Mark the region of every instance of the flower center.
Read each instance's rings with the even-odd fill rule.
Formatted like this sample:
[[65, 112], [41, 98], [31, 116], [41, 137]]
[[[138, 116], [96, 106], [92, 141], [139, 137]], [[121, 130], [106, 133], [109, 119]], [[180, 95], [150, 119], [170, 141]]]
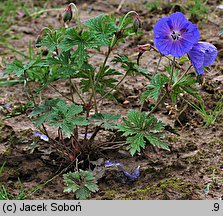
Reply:
[[178, 32], [172, 31], [171, 35], [170, 35], [173, 40], [175, 41], [180, 39], [181, 38], [181, 34]]

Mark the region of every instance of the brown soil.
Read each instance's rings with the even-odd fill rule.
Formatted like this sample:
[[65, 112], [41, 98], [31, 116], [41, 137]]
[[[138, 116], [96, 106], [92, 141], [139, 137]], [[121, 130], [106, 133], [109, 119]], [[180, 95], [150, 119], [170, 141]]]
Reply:
[[[155, 115], [171, 128], [174, 128], [177, 133], [172, 133], [167, 129], [166, 138], [171, 147], [171, 152], [154, 149], [148, 146], [142, 154], [131, 157], [124, 146], [115, 149], [111, 146], [102, 146], [101, 151], [94, 159], [108, 159], [120, 161], [126, 166], [126, 170], [130, 171], [140, 165], [141, 173], [140, 178], [134, 182], [127, 181], [121, 173], [114, 169], [104, 169], [103, 164], [99, 164], [96, 168], [103, 171], [103, 175], [98, 180], [100, 191], [92, 196], [92, 199], [188, 199], [220, 199], [223, 195], [223, 132], [222, 127], [223, 119], [221, 114], [214, 125], [205, 127], [200, 116], [191, 108], [182, 103], [177, 111], [170, 112], [164, 104], [156, 111]], [[0, 181], [6, 185], [10, 193], [14, 195], [18, 194], [20, 190], [19, 178], [25, 190], [30, 190], [52, 178], [58, 174], [54, 179], [36, 192], [28, 195], [27, 199], [73, 199], [73, 194], [62, 193], [64, 185], [61, 171], [64, 167], [63, 161], [59, 159], [54, 150], [47, 142], [42, 141], [33, 153], [28, 149], [33, 142], [32, 134], [37, 130], [25, 114], [9, 119], [3, 120], [6, 114], [1, 108], [0, 110], [0, 166], [6, 162]], [[208, 1], [207, 7], [208, 11], [214, 11], [197, 23], [199, 29], [201, 33], [201, 39], [213, 43], [218, 49], [218, 56], [215, 63], [204, 76], [204, 84], [200, 86], [200, 90], [207, 106], [211, 110], [223, 94], [223, 39], [219, 34], [223, 10], [217, 9], [218, 1]], [[135, 47], [140, 44], [151, 43], [153, 35], [153, 26], [160, 17], [176, 9], [178, 5], [182, 5], [179, 1], [171, 7], [167, 5], [150, 12], [145, 5], [133, 0], [126, 0], [117, 16], [124, 14], [130, 10], [136, 10], [143, 18], [143, 34], [127, 40], [125, 44], [113, 51], [113, 55], [117, 53], [124, 53], [129, 55], [131, 59], [136, 59], [137, 55]], [[8, 39], [15, 48], [27, 54], [28, 40], [33, 44], [42, 27], [49, 26], [59, 27], [58, 12], [53, 11], [43, 14], [35, 19], [16, 21], [9, 29], [9, 34], [20, 35], [17, 39]], [[106, 110], [106, 112], [119, 113], [124, 117], [129, 109], [140, 109], [139, 98], [142, 91], [147, 82], [142, 76], [132, 76], [127, 78], [117, 91], [117, 103], [105, 99], [101, 104], [100, 111]], [[114, 12], [118, 7], [120, 1], [110, 0], [108, 1], [78, 1], [82, 21], [102, 13]], [[27, 99], [22, 84], [7, 86], [1, 86], [0, 103], [1, 107], [10, 102], [10, 107], [14, 108], [26, 103]], [[154, 52], [147, 52], [140, 61], [140, 65], [153, 72], [158, 60]], [[3, 74], [5, 64], [10, 62], [16, 57], [14, 53], [0, 46], [0, 75]], [[52, 97], [60, 97], [50, 87], [43, 92], [43, 98]], [[69, 90], [65, 82], [58, 82], [54, 84], [66, 94]], [[48, 4], [49, 8], [61, 5], [65, 1], [55, 0], [53, 4]], [[26, 17], [21, 11], [17, 11], [17, 20]], [[56, 137], [56, 131], [51, 127], [50, 132], [51, 136]], [[104, 140], [109, 134], [102, 134], [98, 141]], [[211, 184], [209, 193], [205, 194], [204, 189]], [[100, 62], [104, 53], [94, 58]], [[39, 1], [39, 8], [44, 4]]]

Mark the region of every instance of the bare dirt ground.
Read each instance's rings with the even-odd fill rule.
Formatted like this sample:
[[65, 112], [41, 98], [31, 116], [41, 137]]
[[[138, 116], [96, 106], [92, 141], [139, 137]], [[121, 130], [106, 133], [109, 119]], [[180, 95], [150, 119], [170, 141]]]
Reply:
[[[110, 159], [122, 162], [128, 171], [135, 169], [139, 164], [141, 167], [141, 175], [138, 181], [129, 182], [116, 170], [106, 170], [104, 176], [98, 180], [100, 191], [92, 196], [92, 199], [165, 199], [219, 199], [223, 197], [223, 119], [221, 115], [213, 126], [204, 127], [201, 119], [192, 108], [180, 104], [179, 112], [170, 114], [168, 109], [164, 104], [156, 111], [155, 115], [167, 124], [175, 128], [177, 135], [167, 131], [166, 138], [171, 147], [171, 151], [155, 150], [148, 146], [142, 154], [131, 157], [126, 150], [124, 145], [121, 149], [104, 148], [95, 160], [101, 158], [105, 160]], [[7, 185], [9, 191], [15, 195], [19, 193], [20, 187], [18, 179], [19, 178], [25, 190], [33, 189], [61, 172], [61, 161], [58, 161], [51, 146], [46, 142], [42, 142], [37, 151], [30, 153], [27, 147], [33, 142], [32, 134], [37, 130], [25, 114], [4, 121], [5, 113], [1, 111], [0, 120], [0, 166], [6, 161], [0, 181]], [[208, 1], [206, 6], [209, 14], [196, 23], [201, 33], [201, 40], [210, 42], [218, 48], [218, 56], [215, 63], [204, 76], [204, 84], [199, 88], [209, 110], [213, 109], [216, 103], [223, 96], [223, 39], [219, 34], [223, 10], [216, 8], [220, 3], [216, 1]], [[145, 2], [131, 1], [126, 0], [116, 16], [120, 16], [131, 10], [135, 10], [141, 15], [143, 22], [143, 35], [138, 35], [128, 40], [122, 46], [113, 51], [113, 55], [117, 53], [127, 54], [134, 60], [137, 56], [136, 47], [140, 44], [152, 43], [153, 31], [153, 26], [159, 18], [170, 13], [178, 7], [183, 6], [184, 2], [176, 1], [150, 11]], [[26, 19], [26, 15], [22, 11], [18, 11], [14, 23], [9, 30], [9, 34], [20, 35], [17, 39], [9, 39], [13, 47], [24, 53], [28, 52], [27, 48], [30, 40], [32, 47], [40, 30], [46, 26], [60, 27], [59, 14], [64, 11], [53, 11], [45, 13], [34, 19]], [[101, 104], [101, 110], [116, 112], [125, 116], [129, 109], [139, 109], [139, 98], [143, 88], [147, 84], [142, 76], [131, 76], [120, 86], [117, 92], [117, 103], [105, 99]], [[113, 12], [118, 8], [120, 1], [80, 1], [77, 5], [80, 10], [81, 22], [99, 14]], [[74, 195], [63, 193], [63, 179], [61, 173], [38, 191], [29, 195], [26, 199], [72, 199]], [[0, 87], [0, 106], [4, 106], [9, 103], [12, 109], [27, 102], [22, 84], [13, 85]], [[0, 45], [0, 76], [4, 72], [5, 64], [10, 62], [18, 55]], [[140, 65], [151, 71], [157, 66], [158, 57], [152, 52], [147, 52], [140, 61]], [[48, 87], [43, 94], [43, 98], [48, 96], [52, 98], [60, 96]], [[65, 82], [58, 81], [55, 85], [65, 93], [69, 91]], [[63, 8], [64, 1], [56, 0], [48, 4], [47, 8], [52, 8], [59, 5]], [[44, 1], [33, 1], [40, 8]], [[209, 192], [205, 193], [204, 189], [210, 184]], [[103, 56], [97, 56], [96, 59], [100, 62]], [[98, 164], [99, 169], [104, 165]], [[55, 131], [51, 130], [52, 136]], [[176, 117], [181, 121], [176, 121]], [[191, 16], [186, 12], [189, 18]]]

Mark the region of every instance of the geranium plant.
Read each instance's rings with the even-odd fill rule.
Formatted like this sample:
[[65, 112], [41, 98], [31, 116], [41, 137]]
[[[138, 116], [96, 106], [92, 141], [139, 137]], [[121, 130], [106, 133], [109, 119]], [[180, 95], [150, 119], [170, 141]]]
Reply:
[[[126, 138], [126, 144], [132, 156], [138, 153], [149, 144], [166, 150], [170, 150], [169, 144], [164, 139], [164, 124], [152, 114], [163, 101], [169, 97], [175, 105], [178, 100], [188, 94], [200, 102], [203, 102], [196, 86], [198, 80], [192, 74], [191, 68], [194, 67], [198, 75], [202, 75], [205, 67], [213, 63], [217, 54], [217, 49], [212, 45], [206, 42], [199, 42], [200, 34], [196, 25], [187, 20], [181, 12], [172, 13], [169, 17], [162, 17], [154, 26], [154, 45], [148, 44], [139, 46], [139, 53], [137, 61], [130, 61], [127, 55], [116, 54], [111, 61], [119, 65], [122, 70], [118, 70], [109, 65], [108, 61], [114, 48], [131, 36], [137, 34], [142, 24], [139, 15], [134, 11], [130, 11], [124, 16], [118, 19], [112, 15], [102, 15], [91, 18], [84, 22], [81, 22], [77, 8], [74, 4], [69, 4], [65, 10], [63, 18], [65, 25], [57, 29], [43, 28], [37, 39], [36, 47], [47, 49], [47, 55], [41, 52], [25, 63], [21, 60], [16, 60], [9, 65], [4, 74], [14, 74], [22, 79], [29, 103], [27, 107], [31, 110], [29, 116], [44, 135], [48, 137], [50, 142], [60, 154], [60, 156], [71, 162], [76, 162], [75, 172], [70, 172], [64, 175], [64, 180], [67, 185], [64, 191], [75, 192], [77, 198], [88, 198], [92, 192], [96, 192], [98, 188], [96, 184], [96, 180], [90, 171], [83, 171], [79, 161], [84, 160], [90, 162], [92, 153], [95, 149], [94, 141], [101, 130], [108, 130], [114, 133], [121, 132]], [[114, 113], [105, 113], [101, 112], [100, 102], [105, 98], [115, 100], [113, 92], [122, 82], [126, 77], [134, 74], [140, 74], [148, 80], [148, 84], [141, 97], [142, 105], [149, 97], [156, 101], [155, 105], [147, 113], [140, 110], [130, 110], [121, 124], [117, 123], [121, 115]], [[149, 73], [146, 69], [140, 68], [139, 61], [143, 53], [152, 49], [160, 56], [156, 71]], [[62, 96], [57, 98], [42, 98], [44, 88], [50, 88]], [[54, 85], [63, 80], [68, 83], [70, 92], [66, 94]], [[101, 47], [106, 47], [106, 53], [102, 61], [95, 63], [93, 56], [101, 53]], [[166, 66], [166, 72], [159, 72], [159, 66], [162, 58], [167, 58], [171, 64]], [[58, 135], [57, 139], [52, 138], [47, 129], [49, 125], [57, 128]], [[139, 167], [134, 173], [123, 172], [128, 178], [136, 180], [139, 176]], [[177, 60], [187, 54], [185, 65], [179, 65]], [[70, 26], [74, 13], [76, 21], [76, 26]], [[185, 66], [189, 61], [189, 65]]]

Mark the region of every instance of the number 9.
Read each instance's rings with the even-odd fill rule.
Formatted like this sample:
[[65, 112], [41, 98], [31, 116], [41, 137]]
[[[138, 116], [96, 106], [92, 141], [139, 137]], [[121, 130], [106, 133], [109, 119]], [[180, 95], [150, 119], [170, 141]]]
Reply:
[[219, 204], [218, 203], [214, 203], [214, 211], [219, 211]]

